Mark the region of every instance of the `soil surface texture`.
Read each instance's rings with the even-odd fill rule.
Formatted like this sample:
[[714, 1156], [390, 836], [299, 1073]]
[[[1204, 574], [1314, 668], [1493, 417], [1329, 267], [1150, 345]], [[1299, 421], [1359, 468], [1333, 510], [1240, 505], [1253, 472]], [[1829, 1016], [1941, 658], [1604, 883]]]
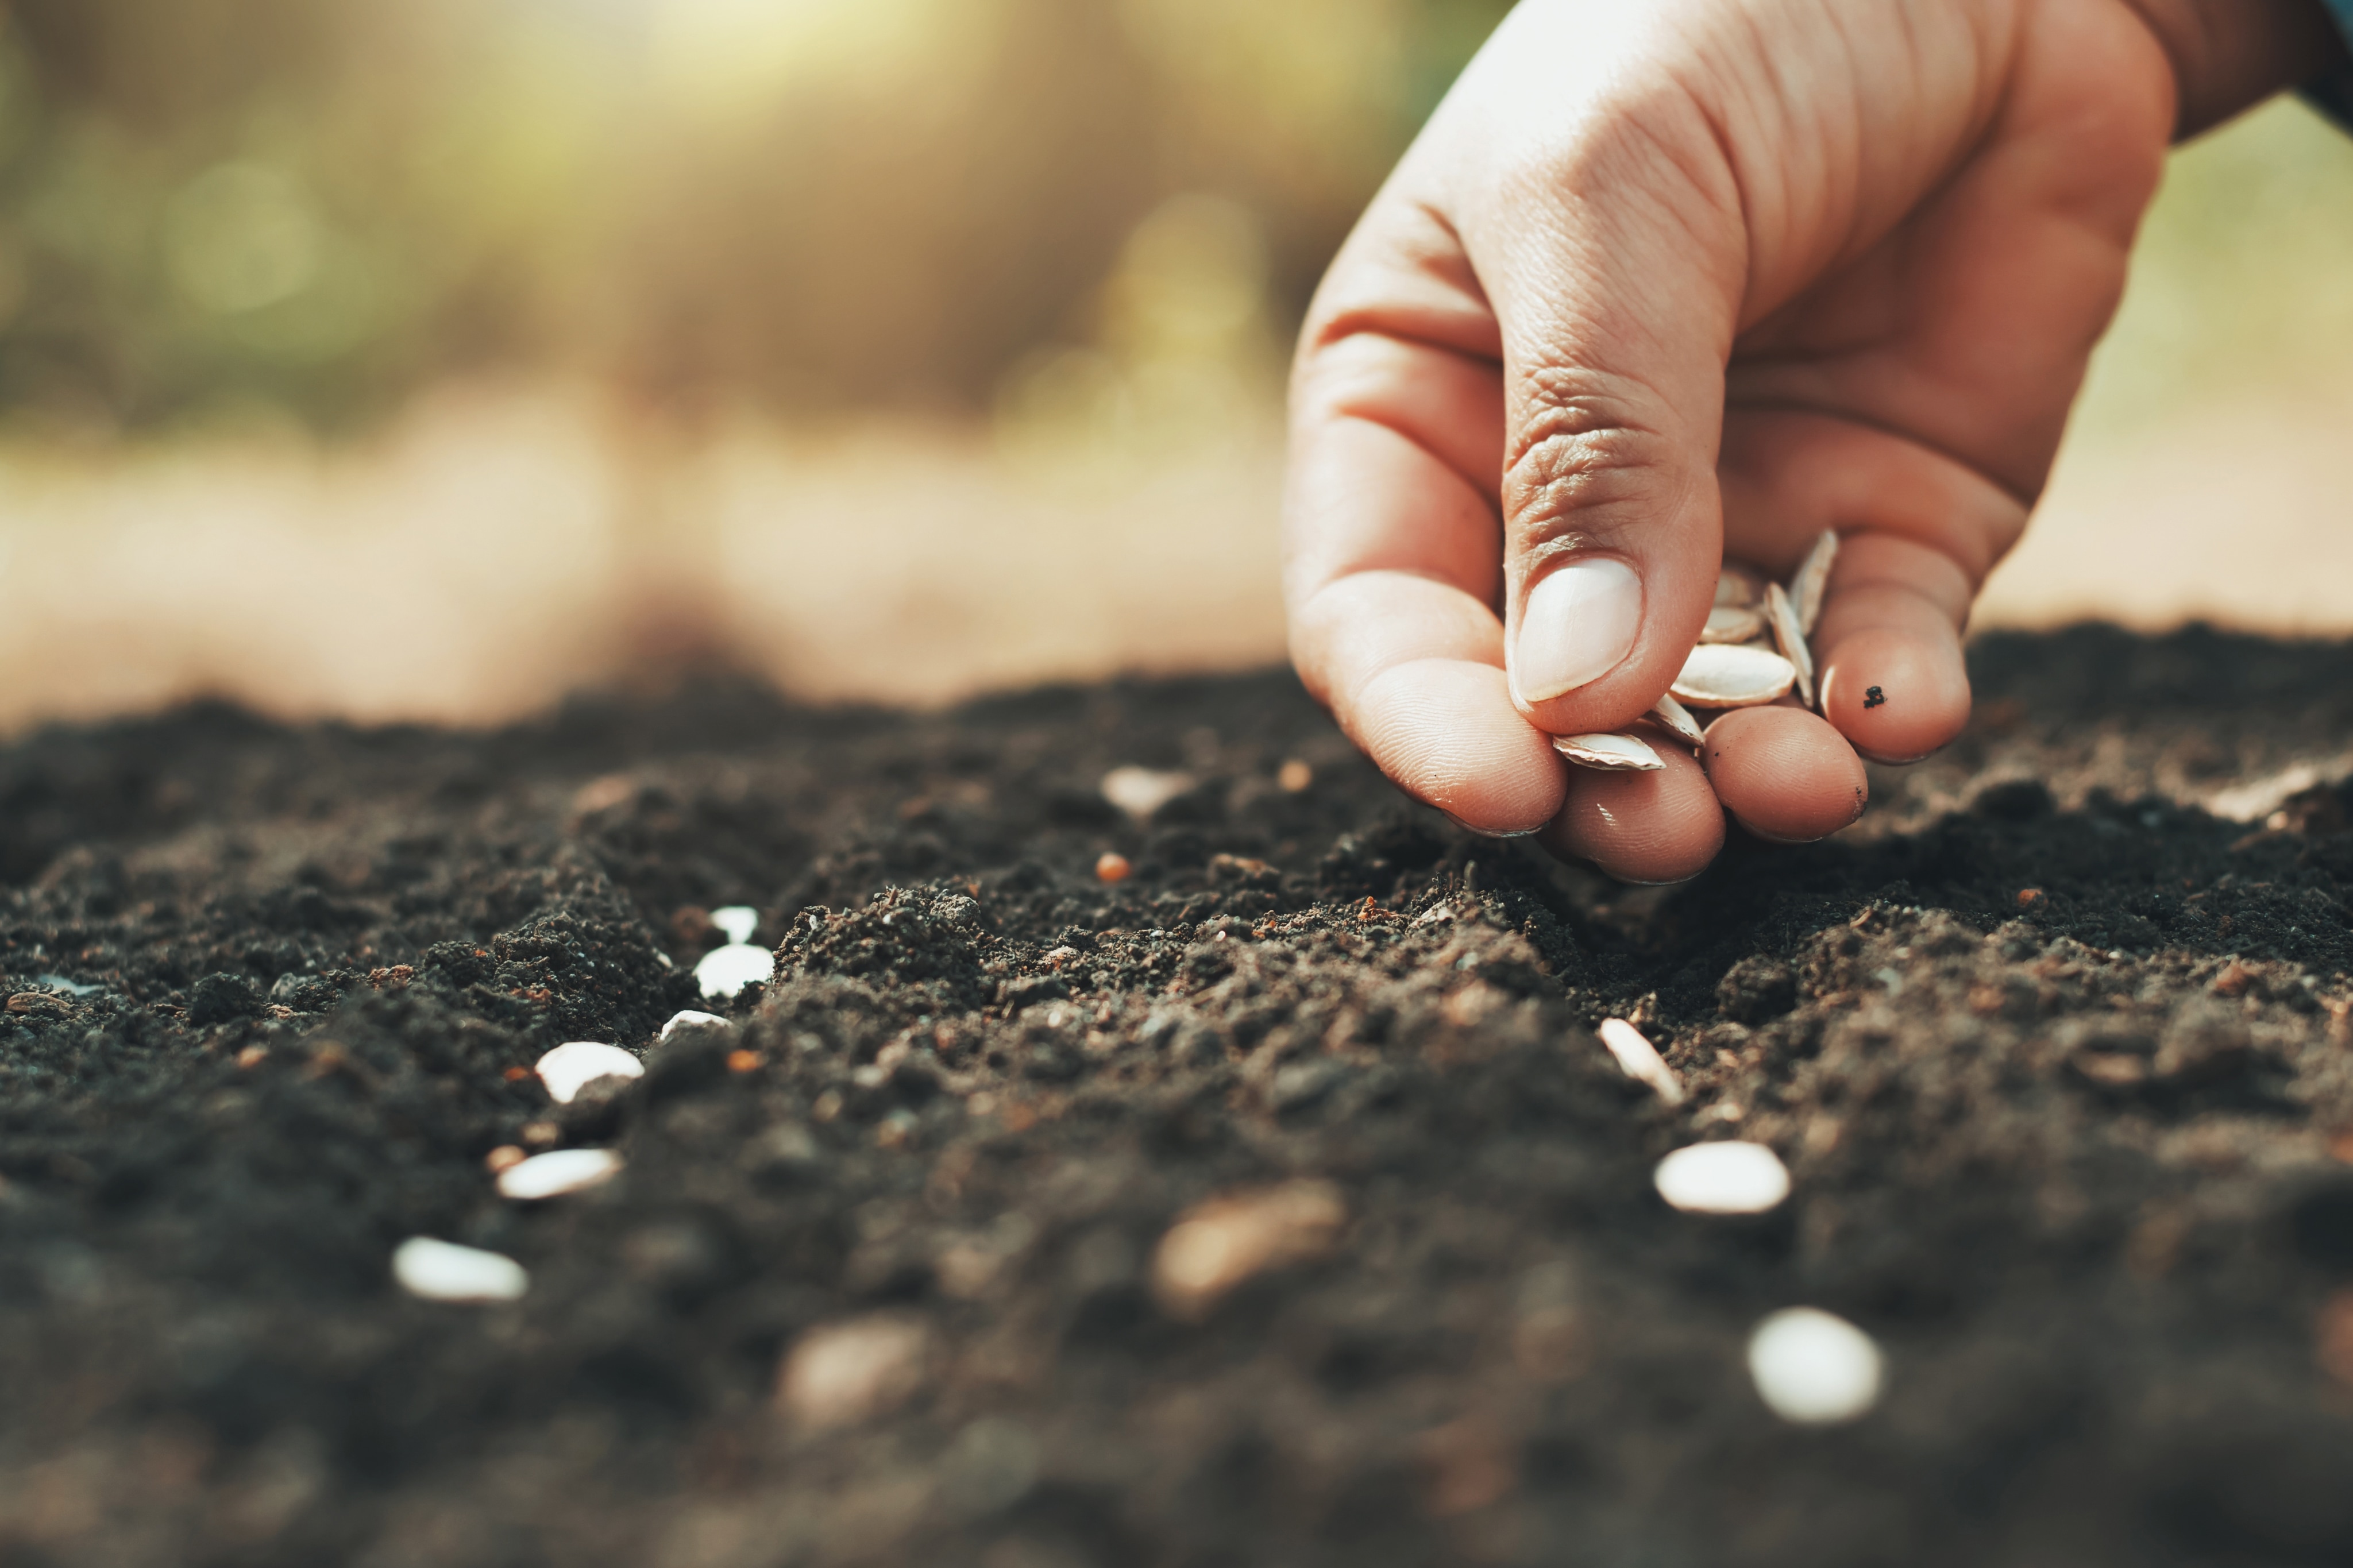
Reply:
[[[1283, 675], [1055, 689], [927, 716], [807, 710], [723, 681], [659, 700], [597, 700], [499, 733], [277, 726], [218, 706], [21, 739], [0, 763], [0, 1564], [713, 1567], [1457, 1564], [2314, 1566], [2353, 1562], [2353, 647], [2090, 629], [1977, 644], [1978, 720], [1940, 758], [1873, 776], [1871, 815], [1842, 838], [1802, 849], [1740, 843], [1688, 887], [1627, 890], [1400, 802]], [[1878, 1405], [1845, 1426], [1792, 1426], [1762, 1403], [1745, 1358], [1754, 1326], [1796, 1304], [1839, 1313], [1884, 1354]], [[1651, 1171], [1675, 1147], [1736, 1136], [1777, 1150], [1794, 1188], [1770, 1214], [1714, 1218], [1668, 1207]], [[501, 1253], [529, 1272], [519, 1300], [458, 1305], [404, 1292], [390, 1260], [420, 1235]], [[729, 904], [756, 908], [776, 980], [706, 1005], [690, 976]], [[571, 1146], [617, 1151], [617, 1178], [536, 1204], [499, 1196], [493, 1165]], [[616, 1042], [646, 1066], [555, 1106], [531, 1067], [566, 1040]], [[1590, 1029], [1613, 1015], [1639, 1024], [1682, 1079], [1680, 1105], [1624, 1077]], [[1109, 804], [1100, 781], [1122, 766], [1171, 773], [1148, 820]], [[724, 1022], [659, 1032], [696, 1006]]]

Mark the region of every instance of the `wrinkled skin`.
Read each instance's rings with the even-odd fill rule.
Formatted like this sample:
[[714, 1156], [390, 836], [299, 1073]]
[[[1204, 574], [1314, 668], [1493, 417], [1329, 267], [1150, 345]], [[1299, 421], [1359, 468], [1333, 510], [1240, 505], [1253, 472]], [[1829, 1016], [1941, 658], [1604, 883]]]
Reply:
[[[2023, 530], [2094, 345], [2119, 303], [2131, 242], [2172, 141], [2343, 62], [2341, 46], [2315, 0], [1527, 0], [1477, 58], [1368, 210], [1325, 279], [1305, 326], [1295, 373], [1285, 570], [1293, 658], [1305, 682], [1396, 784], [1482, 833], [1527, 835], [1632, 881], [1691, 876], [1712, 856], [1725, 811], [1770, 837], [1819, 837], [1860, 814], [1857, 756], [1908, 762], [1951, 741], [1969, 713], [1960, 637], [1975, 591]], [[1744, 715], [1740, 765], [1675, 770], [1627, 797], [1609, 831], [1558, 820], [1581, 795], [1546, 737], [1625, 726], [1663, 692], [1704, 622], [1724, 557], [1786, 576], [1822, 528], [1844, 537], [1815, 643], [1825, 696], [1821, 718], [1788, 704]], [[1602, 559], [1623, 563], [1640, 584], [1616, 620], [1545, 596], [1528, 641], [1530, 595], [1556, 572]], [[1603, 648], [1599, 674], [1546, 691], [1542, 647], [1564, 629]]]

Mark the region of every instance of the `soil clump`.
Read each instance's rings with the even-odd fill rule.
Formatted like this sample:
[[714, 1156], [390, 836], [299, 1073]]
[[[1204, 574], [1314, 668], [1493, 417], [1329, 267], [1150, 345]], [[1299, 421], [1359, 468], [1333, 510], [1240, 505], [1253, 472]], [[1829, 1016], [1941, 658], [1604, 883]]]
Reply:
[[[1046, 689], [928, 716], [808, 710], [720, 681], [659, 700], [590, 700], [497, 733], [277, 726], [218, 706], [24, 738], [0, 762], [0, 1564], [506, 1565], [1159, 1564], [2326, 1564], [2353, 1559], [2353, 647], [2094, 629], [1976, 644], [1977, 721], [1943, 756], [1872, 778], [1872, 814], [1839, 840], [1795, 850], [1736, 841], [1696, 883], [1629, 890], [1403, 804], [1283, 675]], [[1788, 1307], [1824, 1308], [1863, 1328], [1886, 1358], [1878, 1406], [1851, 1426], [1791, 1426], [1760, 1402], [1743, 1358], [1754, 1325]], [[1781, 1156], [1791, 1195], [1763, 1215], [1678, 1213], [1651, 1179], [1671, 1150], [1737, 1136]], [[459, 1306], [404, 1295], [390, 1258], [418, 1235], [501, 1254], [529, 1273], [520, 1300]], [[757, 908], [776, 978], [723, 1005], [691, 979], [723, 905]], [[540, 1204], [500, 1197], [490, 1156], [609, 1147], [618, 1175]], [[555, 1106], [530, 1068], [551, 1047], [586, 1038], [643, 1052], [648, 1070]], [[1675, 1106], [1622, 1075], [1590, 1031], [1609, 1016], [1640, 1025], [1687, 1091]], [[1152, 769], [1176, 791], [1143, 821], [1103, 798], [1117, 767]], [[658, 1036], [681, 1008], [725, 1015]]]

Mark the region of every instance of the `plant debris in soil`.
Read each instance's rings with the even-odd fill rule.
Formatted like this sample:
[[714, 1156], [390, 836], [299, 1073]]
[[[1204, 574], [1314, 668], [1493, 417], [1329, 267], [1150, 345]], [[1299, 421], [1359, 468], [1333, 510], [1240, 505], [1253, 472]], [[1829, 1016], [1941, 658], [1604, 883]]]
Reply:
[[[929, 716], [807, 710], [721, 682], [660, 700], [587, 701], [500, 733], [277, 726], [218, 706], [27, 737], [0, 755], [0, 1563], [23, 1564], [1150, 1565], [1381, 1563], [2288, 1565], [2353, 1562], [2353, 839], [2342, 779], [2353, 734], [2353, 647], [2092, 629], [1977, 644], [1978, 721], [1955, 748], [1909, 773], [1874, 772], [1873, 814], [1841, 839], [1798, 850], [1741, 843], [1687, 887], [1628, 890], [1404, 805], [1280, 675], [1050, 689]], [[1792, 1426], [1760, 1400], [1744, 1353], [1759, 1321], [1794, 1306], [1837, 1313], [1884, 1356], [1876, 1406], [1846, 1425]], [[1777, 1152], [1792, 1191], [1766, 1215], [1678, 1213], [1651, 1182], [1672, 1150], [1736, 1137]], [[501, 1255], [526, 1271], [520, 1300], [458, 1305], [404, 1293], [391, 1258], [417, 1236]], [[691, 979], [723, 905], [756, 908], [776, 979], [715, 1004]], [[614, 1151], [618, 1174], [540, 1203], [501, 1197], [493, 1171], [566, 1147]], [[568, 1040], [617, 1043], [646, 1065], [555, 1105], [531, 1068]], [[1611, 1016], [1638, 1025], [1683, 1083], [1680, 1105], [1624, 1077], [1591, 1031]], [[1127, 767], [1166, 785], [1147, 818], [1107, 803], [1100, 782]]]

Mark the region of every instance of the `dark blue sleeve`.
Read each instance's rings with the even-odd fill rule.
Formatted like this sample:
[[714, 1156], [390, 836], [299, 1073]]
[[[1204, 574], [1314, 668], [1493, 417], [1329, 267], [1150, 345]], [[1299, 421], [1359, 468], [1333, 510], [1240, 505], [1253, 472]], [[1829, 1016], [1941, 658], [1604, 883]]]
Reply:
[[[2346, 129], [2353, 130], [2353, 69], [2345, 69], [2306, 85], [2302, 93], [2306, 99]], [[2353, 46], [2353, 0], [2323, 0], [2324, 5], [2346, 37], [2349, 46]]]

